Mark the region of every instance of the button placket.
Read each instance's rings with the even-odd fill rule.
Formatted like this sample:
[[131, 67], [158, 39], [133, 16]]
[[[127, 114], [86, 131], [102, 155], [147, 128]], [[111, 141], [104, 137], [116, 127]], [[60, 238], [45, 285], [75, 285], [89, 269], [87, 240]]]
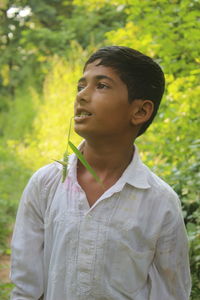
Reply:
[[91, 289], [91, 279], [94, 261], [95, 249], [96, 227], [91, 214], [86, 214], [83, 218], [81, 223], [80, 230], [79, 242], [78, 261], [77, 259], [78, 282], [79, 292], [81, 293], [86, 292]]

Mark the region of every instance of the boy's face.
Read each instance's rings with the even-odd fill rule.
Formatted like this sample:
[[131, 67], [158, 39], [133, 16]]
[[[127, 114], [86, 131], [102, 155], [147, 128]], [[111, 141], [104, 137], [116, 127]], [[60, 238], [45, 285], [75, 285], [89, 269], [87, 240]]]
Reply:
[[100, 138], [107, 137], [122, 136], [127, 133], [127, 130], [131, 131], [132, 125], [130, 120], [131, 118], [131, 105], [128, 100], [128, 93], [127, 86], [122, 81], [116, 72], [112, 68], [101, 65], [97, 66], [99, 60], [87, 65], [82, 78], [78, 82], [78, 90], [74, 107], [75, 113], [75, 131], [81, 136], [87, 139], [88, 138], [96, 137]]

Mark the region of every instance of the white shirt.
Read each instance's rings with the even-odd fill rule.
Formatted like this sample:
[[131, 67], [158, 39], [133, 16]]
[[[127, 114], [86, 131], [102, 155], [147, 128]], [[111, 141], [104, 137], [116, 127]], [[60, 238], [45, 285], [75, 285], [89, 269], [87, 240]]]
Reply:
[[180, 203], [176, 193], [163, 181], [148, 169], [141, 161], [136, 148], [133, 159], [119, 180], [99, 198], [95, 204], [90, 208], [84, 192], [77, 181], [76, 171], [77, 159], [75, 155], [71, 155], [68, 175], [64, 183], [61, 182], [62, 173], [61, 166], [57, 163], [53, 163], [38, 170], [31, 178], [23, 194], [18, 211], [12, 243], [12, 256], [11, 279], [16, 285], [10, 298], [14, 300], [35, 300], [41, 298], [47, 300], [188, 300], [191, 288], [188, 255], [188, 242], [181, 212]]

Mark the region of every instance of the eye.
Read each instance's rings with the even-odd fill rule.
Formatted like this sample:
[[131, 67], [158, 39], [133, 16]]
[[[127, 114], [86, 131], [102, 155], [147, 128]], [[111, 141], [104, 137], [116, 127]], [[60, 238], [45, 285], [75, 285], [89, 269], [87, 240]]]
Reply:
[[110, 87], [106, 84], [100, 82], [97, 84], [97, 88], [100, 89], [106, 89]]
[[80, 83], [77, 87], [77, 91], [79, 92], [85, 88], [85, 86], [84, 85], [80, 85]]

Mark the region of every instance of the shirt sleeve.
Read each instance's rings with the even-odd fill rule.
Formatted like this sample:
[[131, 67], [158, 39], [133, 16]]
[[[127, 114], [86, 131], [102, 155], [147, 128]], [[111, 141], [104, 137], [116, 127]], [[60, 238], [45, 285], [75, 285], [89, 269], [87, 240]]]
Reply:
[[150, 283], [151, 289], [150, 296], [149, 300], [188, 300], [190, 295], [191, 287], [191, 279], [190, 275], [188, 241], [186, 231], [184, 223], [181, 212], [179, 199], [176, 199], [178, 204], [179, 204], [179, 208], [170, 215], [170, 213], [166, 214], [166, 219], [163, 225], [162, 229], [161, 234], [158, 240], [154, 260], [152, 266], [150, 270]]
[[30, 180], [23, 193], [18, 210], [11, 246], [12, 251], [11, 260], [11, 275], [10, 273], [11, 281], [16, 285], [12, 292], [11, 300], [40, 300], [44, 292], [43, 281], [43, 263], [44, 225], [42, 213], [40, 208], [41, 194], [40, 188], [35, 175]]

